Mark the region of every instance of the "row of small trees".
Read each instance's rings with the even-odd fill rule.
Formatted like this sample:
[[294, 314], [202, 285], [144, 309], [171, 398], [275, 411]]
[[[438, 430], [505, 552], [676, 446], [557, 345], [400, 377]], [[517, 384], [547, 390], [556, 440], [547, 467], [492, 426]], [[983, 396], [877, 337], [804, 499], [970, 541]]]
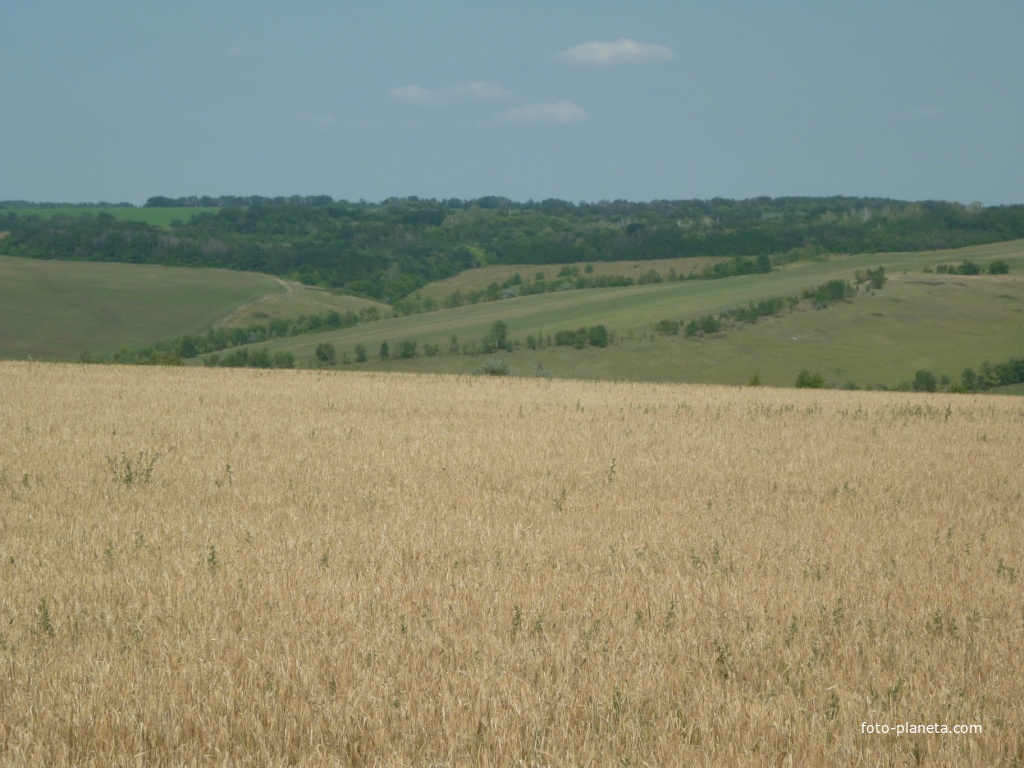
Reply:
[[699, 272], [693, 269], [685, 275], [670, 267], [666, 277], [653, 268], [636, 277], [621, 275], [593, 275], [593, 264], [585, 264], [581, 275], [579, 265], [569, 265], [562, 267], [555, 278], [547, 279], [544, 272], [537, 272], [532, 281], [518, 272], [501, 284], [495, 281], [483, 289], [457, 290], [440, 301], [430, 297], [422, 298], [415, 294], [392, 304], [397, 314], [413, 314], [544, 293], [595, 288], [622, 287], [688, 280], [712, 280], [741, 275], [772, 272], [772, 261], [766, 254], [754, 258], [737, 256], [707, 265]]
[[[964, 368], [959, 382], [955, 382], [945, 375], [937, 376], [931, 371], [922, 369], [916, 371], [912, 380], [898, 384], [893, 387], [879, 385], [868, 389], [874, 389], [921, 392], [978, 393], [1013, 384], [1024, 383], [1024, 358], [1014, 358], [1002, 363], [995, 364], [984, 362], [976, 372], [973, 368]], [[796, 388], [823, 388], [830, 386], [821, 374], [805, 369], [798, 374], [795, 384]], [[760, 384], [760, 378], [756, 373], [749, 383]], [[859, 388], [851, 382], [844, 387], [850, 389]]]
[[[580, 350], [588, 345], [600, 348], [607, 347], [612, 337], [604, 324], [574, 329], [557, 331], [552, 335], [543, 336], [531, 335], [526, 338], [527, 349], [535, 350], [544, 346], [572, 346]], [[457, 337], [452, 336], [448, 349], [448, 353], [470, 355], [491, 354], [501, 351], [513, 352], [520, 346], [520, 342], [511, 340], [507, 324], [501, 320], [495, 320], [483, 338], [460, 347]], [[422, 355], [430, 357], [442, 354], [441, 345], [434, 343], [421, 344], [416, 340], [400, 340], [394, 346], [387, 341], [382, 342], [377, 353], [380, 360], [409, 359]], [[333, 366], [337, 364], [366, 363], [369, 359], [369, 351], [365, 344], [358, 343], [354, 346], [352, 355], [344, 351], [339, 359], [337, 348], [331, 342], [322, 342], [315, 347], [314, 358], [321, 366]]]
[[[811, 288], [804, 288], [800, 296], [778, 297], [752, 302], [746, 306], [727, 309], [717, 315], [709, 314], [691, 319], [684, 324], [680, 320], [664, 319], [655, 324], [655, 332], [668, 335], [678, 334], [682, 330], [689, 337], [714, 334], [723, 330], [727, 323], [742, 322], [752, 324], [762, 317], [778, 315], [786, 308], [793, 309], [803, 300], [811, 302], [817, 310], [838, 302], [849, 300], [857, 291], [848, 280], [835, 279]], [[864, 273], [857, 272], [855, 276], [858, 283], [869, 282], [874, 288], [881, 288], [886, 281], [884, 266]]]
[[[984, 270], [980, 265], [972, 261], [964, 259], [959, 265], [947, 264], [943, 264], [937, 265], [934, 269], [934, 273], [941, 274], [954, 274], [972, 276], [981, 274], [984, 271], [992, 275], [1007, 274], [1010, 270], [1009, 264], [1002, 260], [995, 260], [989, 263]], [[929, 272], [933, 271], [930, 267], [924, 271]]]
[[[174, 339], [156, 342], [148, 347], [134, 349], [123, 348], [108, 356], [95, 356], [85, 351], [80, 358], [81, 362], [100, 363], [159, 365], [177, 364], [199, 356], [271, 340], [352, 327], [362, 322], [374, 321], [381, 318], [377, 307], [369, 306], [357, 313], [351, 310], [341, 313], [334, 310], [319, 314], [302, 314], [294, 318], [274, 318], [264, 322], [251, 323], [243, 327], [212, 327], [200, 334], [188, 334]], [[242, 358], [227, 355], [217, 360], [237, 360]], [[275, 367], [262, 365], [255, 367]]]
[[253, 350], [245, 349], [234, 350], [222, 357], [218, 354], [213, 354], [203, 359], [203, 364], [208, 367], [217, 367], [279, 369], [290, 369], [295, 367], [295, 357], [291, 352], [279, 351], [272, 354], [264, 346]]

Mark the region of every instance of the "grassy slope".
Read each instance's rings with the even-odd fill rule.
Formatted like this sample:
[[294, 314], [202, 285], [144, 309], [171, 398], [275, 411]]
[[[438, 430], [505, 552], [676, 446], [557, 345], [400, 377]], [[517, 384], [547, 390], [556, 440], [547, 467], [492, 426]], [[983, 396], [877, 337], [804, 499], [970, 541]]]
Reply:
[[278, 280], [285, 288], [287, 292], [269, 294], [257, 301], [239, 308], [231, 313], [222, 321], [223, 325], [230, 327], [242, 327], [253, 323], [264, 322], [270, 317], [291, 318], [304, 314], [324, 314], [332, 310], [342, 313], [350, 310], [356, 312], [368, 307], [376, 307], [383, 317], [389, 317], [391, 312], [390, 307], [382, 303], [357, 297], [333, 293], [325, 289], [303, 285], [292, 281]]
[[[771, 275], [546, 294], [393, 319], [338, 332], [272, 342], [270, 348], [291, 350], [302, 363], [310, 361], [316, 344], [330, 340], [341, 352], [350, 352], [356, 343], [363, 343], [373, 356], [367, 368], [432, 372], [467, 372], [478, 366], [483, 358], [449, 354], [383, 363], [375, 357], [381, 343], [411, 339], [448, 348], [450, 336], [457, 335], [459, 346], [484, 336], [495, 319], [506, 321], [510, 337], [521, 341], [531, 334], [553, 334], [556, 330], [602, 323], [615, 333], [617, 342], [605, 350], [560, 348], [502, 353], [517, 374], [530, 375], [540, 363], [559, 376], [597, 378], [744, 383], [757, 371], [765, 385], [791, 385], [802, 367], [822, 373], [831, 383], [892, 384], [911, 379], [918, 368], [957, 378], [964, 367], [1020, 356], [1024, 325], [1024, 244], [1020, 241], [948, 252], [851, 256], [790, 266]], [[820, 311], [802, 309], [740, 330], [703, 339], [656, 336], [651, 329], [660, 318], [685, 319], [764, 298], [797, 294], [800, 289], [880, 265], [886, 266], [891, 281], [874, 295], [862, 291], [853, 301]], [[1011, 263], [1011, 275], [996, 277], [923, 274], [923, 268], [966, 258], [983, 263], [999, 257]]]
[[538, 274], [545, 280], [555, 280], [563, 267], [576, 268], [581, 276], [599, 277], [604, 275], [632, 277], [636, 281], [649, 270], [654, 270], [667, 280], [672, 269], [682, 276], [700, 272], [705, 266], [728, 259], [699, 257], [664, 260], [648, 260], [601, 262], [590, 263], [591, 271], [585, 272], [585, 263], [566, 263], [542, 265], [494, 265], [465, 271], [456, 276], [429, 284], [418, 291], [414, 298], [431, 298], [441, 301], [456, 291], [466, 292], [476, 290], [483, 290], [493, 283], [501, 285], [518, 273], [523, 279], [532, 281]]
[[[514, 340], [584, 325], [605, 324], [617, 339], [607, 350], [559, 348], [504, 353], [516, 374], [531, 375], [540, 363], [560, 377], [744, 383], [757, 371], [765, 384], [790, 385], [802, 367], [819, 372], [836, 384], [896, 384], [922, 368], [956, 378], [964, 367], [1021, 356], [1024, 321], [1024, 240], [948, 252], [851, 256], [792, 265], [769, 275], [544, 294], [365, 324], [341, 331], [275, 341], [268, 346], [293, 352], [302, 364], [312, 364], [315, 345], [326, 340], [350, 355], [356, 343], [364, 343], [374, 357], [362, 367], [427, 372], [468, 372], [480, 365], [483, 358], [448, 354], [451, 335], [457, 337], [459, 347], [482, 338], [496, 319], [505, 321]], [[257, 274], [133, 265], [33, 261], [7, 257], [0, 260], [0, 357], [75, 360], [86, 349], [97, 355], [201, 330], [211, 324], [241, 325], [275, 316], [362, 308], [371, 303]], [[800, 289], [884, 264], [891, 279], [886, 289], [822, 311], [804, 309], [711, 338], [664, 337], [654, 334], [653, 327], [662, 318], [683, 320], [769, 297], [799, 294]], [[1011, 262], [1011, 274], [1002, 277], [923, 274], [924, 267], [958, 262], [967, 257], [983, 264], [997, 257]], [[375, 356], [383, 340], [394, 346], [404, 338], [441, 345], [442, 356], [382, 363]], [[460, 287], [483, 287], [499, 277], [492, 266], [460, 275]], [[613, 274], [654, 267], [667, 274], [669, 262], [595, 265]], [[532, 278], [535, 271], [558, 272], [551, 266], [510, 268]], [[436, 285], [425, 289], [444, 297]]]
[[98, 354], [109, 353], [123, 346], [143, 346], [161, 338], [199, 331], [224, 317], [232, 308], [284, 290], [278, 282], [266, 276], [218, 270], [202, 270], [143, 265], [41, 261], [0, 256], [0, 357], [22, 359], [31, 356], [37, 359], [74, 360], [85, 350]]
[[292, 317], [303, 313], [358, 310], [372, 302], [310, 288], [264, 275], [224, 270], [99, 263], [44, 261], [0, 256], [0, 358], [59, 360], [77, 360], [83, 351], [106, 355], [124, 346], [141, 347], [159, 340], [201, 331], [213, 324], [243, 325], [269, 317]]

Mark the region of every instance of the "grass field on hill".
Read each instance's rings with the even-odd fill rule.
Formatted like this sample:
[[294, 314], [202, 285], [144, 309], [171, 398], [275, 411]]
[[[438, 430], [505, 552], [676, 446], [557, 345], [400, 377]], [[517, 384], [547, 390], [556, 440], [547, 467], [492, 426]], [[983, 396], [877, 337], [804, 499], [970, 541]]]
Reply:
[[554, 280], [563, 269], [576, 270], [579, 275], [595, 277], [606, 276], [615, 277], [622, 276], [632, 278], [637, 281], [645, 274], [653, 270], [667, 281], [672, 270], [682, 277], [699, 274], [705, 267], [727, 259], [698, 257], [677, 259], [548, 264], [544, 265], [495, 265], [467, 270], [453, 277], [428, 284], [414, 294], [414, 298], [430, 298], [442, 302], [447, 297], [456, 292], [482, 291], [493, 283], [503, 284], [517, 274], [525, 280], [532, 280], [539, 274], [543, 280]]
[[[770, 274], [547, 293], [383, 320], [333, 332], [273, 340], [268, 349], [293, 353], [300, 365], [316, 365], [314, 350], [325, 341], [336, 346], [339, 361], [361, 343], [371, 354], [364, 368], [399, 371], [468, 373], [481, 365], [485, 358], [449, 353], [481, 341], [497, 319], [507, 324], [510, 339], [521, 343], [515, 352], [502, 352], [515, 375], [532, 375], [540, 366], [560, 377], [743, 384], [756, 373], [764, 384], [790, 386], [801, 369], [815, 370], [835, 385], [892, 386], [910, 379], [919, 368], [956, 380], [964, 368], [1021, 356], [1024, 333], [1024, 242], [1018, 241], [952, 251], [848, 256], [793, 263]], [[75, 360], [86, 350], [97, 356], [201, 331], [211, 325], [243, 326], [269, 318], [361, 309], [374, 303], [271, 277], [238, 272], [114, 264], [37, 261], [0, 257], [0, 357]], [[790, 296], [833, 279], [852, 280], [854, 272], [884, 266], [890, 279], [884, 289], [871, 293], [862, 288], [852, 301], [817, 311], [805, 305], [740, 329], [701, 338], [657, 335], [653, 328], [663, 319], [682, 321], [770, 298]], [[614, 337], [607, 349], [559, 347], [526, 350], [525, 339], [592, 325], [605, 325]], [[558, 265], [473, 269], [458, 278], [463, 288], [481, 288], [514, 270], [531, 279], [536, 270], [556, 275]], [[983, 265], [1000, 258], [1010, 264], [1010, 274], [971, 276], [925, 273], [941, 264], [957, 264], [967, 258]], [[630, 274], [631, 270], [687, 273], [683, 263], [621, 262], [594, 265], [594, 274]], [[393, 346], [407, 340], [416, 340], [421, 354], [410, 360], [380, 361], [376, 354], [384, 341]], [[424, 287], [442, 299], [453, 283]], [[426, 344], [437, 345], [439, 356], [423, 356]], [[385, 318], [389, 309], [376, 303]]]
[[372, 302], [310, 288], [264, 275], [224, 270], [99, 263], [48, 261], [0, 257], [0, 357], [10, 359], [77, 360], [83, 352], [107, 355], [122, 347], [144, 347], [158, 340], [197, 332], [216, 324], [245, 325], [271, 315], [290, 317], [305, 313], [362, 308]]
[[18, 359], [77, 360], [85, 350], [93, 354], [109, 354], [122, 347], [141, 347], [165, 339], [202, 331], [213, 325], [244, 326], [270, 316], [294, 316], [304, 313], [351, 309], [355, 311], [374, 302], [338, 295], [251, 272], [130, 264], [113, 264], [72, 261], [41, 261], [0, 256], [0, 357]]
[[0, 357], [76, 360], [83, 351], [106, 353], [124, 346], [142, 346], [169, 335], [196, 332], [222, 319], [233, 308], [285, 289], [270, 277], [219, 270], [199, 270], [142, 265], [47, 261], [0, 257]]
[[464, 766], [1011, 766], [1024, 759], [1022, 604], [1024, 407], [1014, 398], [353, 373], [3, 363], [0, 456], [0, 765]]
[[[685, 281], [632, 287], [561, 292], [517, 298], [398, 318], [332, 333], [271, 342], [269, 349], [290, 351], [301, 361], [312, 362], [316, 345], [328, 340], [342, 353], [362, 343], [372, 355], [366, 367], [382, 370], [469, 373], [485, 358], [446, 354], [455, 335], [457, 348], [485, 336], [496, 319], [505, 322], [511, 339], [524, 341], [528, 335], [548, 335], [560, 330], [604, 323], [616, 339], [607, 349], [558, 347], [497, 353], [510, 364], [513, 374], [532, 375], [540, 364], [557, 376], [742, 384], [757, 372], [765, 385], [790, 386], [801, 369], [813, 369], [836, 385], [891, 386], [910, 379], [919, 368], [957, 379], [964, 368], [1020, 356], [1024, 325], [1024, 244], [1018, 242], [946, 252], [861, 255], [794, 264], [773, 273], [707, 281]], [[832, 279], [852, 279], [854, 272], [884, 265], [890, 278], [884, 289], [870, 292], [863, 287], [853, 300], [820, 311], [803, 306], [738, 330], [699, 339], [655, 334], [653, 328], [662, 319], [683, 320], [772, 297], [789, 296]], [[1012, 264], [1010, 275], [972, 276], [925, 274], [922, 269], [969, 258], [984, 263], [998, 257]], [[443, 355], [382, 362], [375, 356], [383, 341], [391, 347], [406, 339], [440, 346]]]
[[278, 281], [286, 288], [285, 292], [268, 294], [259, 300], [232, 311], [220, 324], [229, 327], [244, 327], [253, 323], [265, 322], [269, 318], [293, 318], [303, 314], [315, 314], [322, 315], [333, 310], [342, 313], [349, 311], [359, 313], [363, 308], [372, 307], [377, 309], [381, 317], [389, 317], [391, 313], [389, 306], [376, 301], [343, 294], [334, 293], [326, 289], [304, 285], [294, 281]]

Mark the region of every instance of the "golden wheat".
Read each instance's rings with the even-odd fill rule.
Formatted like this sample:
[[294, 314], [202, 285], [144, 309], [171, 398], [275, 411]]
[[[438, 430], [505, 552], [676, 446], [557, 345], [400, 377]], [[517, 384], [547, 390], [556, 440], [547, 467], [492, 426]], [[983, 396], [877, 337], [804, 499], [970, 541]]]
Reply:
[[[1024, 407], [1019, 399], [414, 376], [2, 364], [0, 378], [0, 763], [23, 765], [1011, 765], [1024, 761], [1022, 543]], [[868, 734], [861, 724], [981, 724], [981, 734]]]

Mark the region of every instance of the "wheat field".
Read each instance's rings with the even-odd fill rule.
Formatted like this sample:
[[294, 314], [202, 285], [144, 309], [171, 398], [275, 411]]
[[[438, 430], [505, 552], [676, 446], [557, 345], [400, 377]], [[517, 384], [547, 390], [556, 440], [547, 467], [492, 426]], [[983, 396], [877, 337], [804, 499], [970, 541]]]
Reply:
[[[59, 766], [803, 766], [1020, 765], [1024, 758], [1024, 530], [1024, 400], [1008, 398], [291, 371], [128, 368], [0, 362], [0, 765]], [[896, 725], [978, 726], [969, 733], [894, 733]]]

